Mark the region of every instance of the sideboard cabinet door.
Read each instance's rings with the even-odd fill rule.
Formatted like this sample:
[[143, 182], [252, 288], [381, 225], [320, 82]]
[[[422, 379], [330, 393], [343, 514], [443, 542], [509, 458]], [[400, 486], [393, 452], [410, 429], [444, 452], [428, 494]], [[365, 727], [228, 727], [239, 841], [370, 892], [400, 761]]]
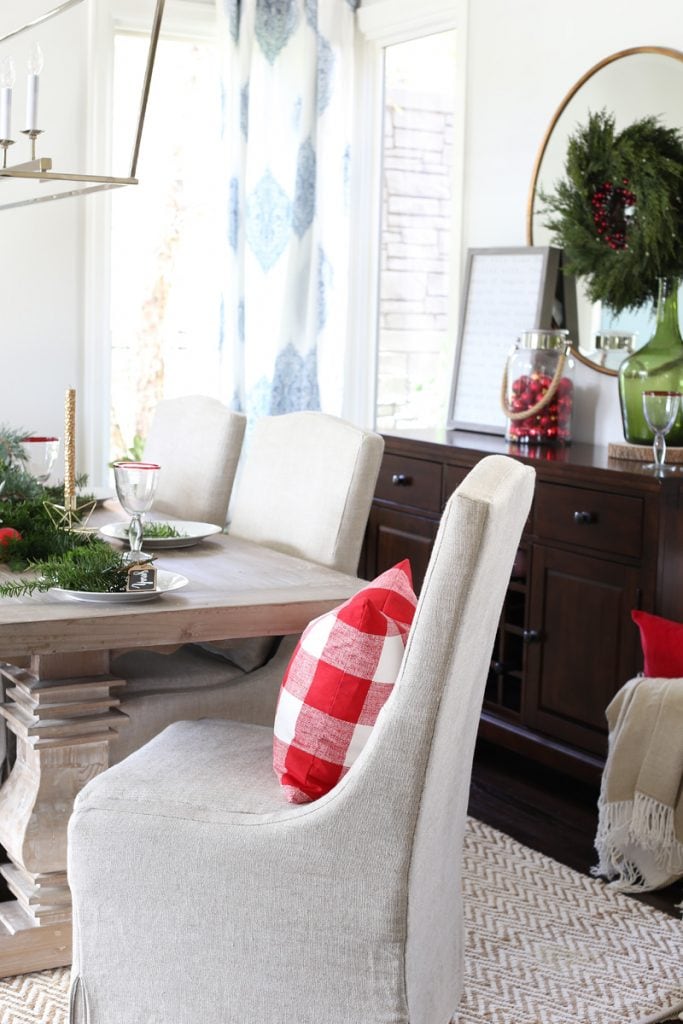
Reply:
[[528, 625], [536, 641], [527, 645], [522, 717], [525, 726], [561, 741], [602, 756], [606, 755], [606, 731], [605, 708], [621, 685], [637, 673], [640, 655], [637, 632], [631, 620], [631, 610], [640, 604], [640, 570], [631, 566], [541, 545], [533, 545]]
[[366, 535], [366, 576], [372, 578], [406, 558], [410, 560], [414, 587], [418, 594], [422, 585], [438, 528], [438, 521], [421, 517], [404, 511], [374, 505], [370, 513]]

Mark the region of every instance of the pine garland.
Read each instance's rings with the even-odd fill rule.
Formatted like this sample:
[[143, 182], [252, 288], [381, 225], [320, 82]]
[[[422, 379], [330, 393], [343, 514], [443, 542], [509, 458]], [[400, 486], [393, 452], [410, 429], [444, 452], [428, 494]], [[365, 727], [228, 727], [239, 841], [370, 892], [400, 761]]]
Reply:
[[6, 562], [12, 571], [23, 571], [33, 562], [41, 561], [83, 545], [87, 542], [83, 535], [55, 527], [45, 507], [43, 498], [20, 501], [0, 501], [0, 520], [4, 527], [10, 527], [19, 532], [20, 537], [5, 539], [0, 547], [0, 562]]
[[566, 272], [586, 279], [589, 299], [605, 303], [616, 313], [656, 300], [658, 279], [683, 277], [683, 135], [677, 129], [665, 127], [656, 116], [643, 118], [616, 133], [614, 116], [603, 111], [589, 115], [588, 123], [569, 138], [564, 179], [558, 182], [553, 193], [540, 192], [544, 214], [549, 215], [546, 225], [553, 233], [553, 242], [564, 250]]
[[116, 593], [126, 591], [129, 564], [125, 562], [123, 554], [95, 537], [80, 537], [81, 542], [77, 547], [45, 560], [32, 563], [30, 568], [38, 573], [38, 578], [7, 583], [0, 586], [0, 597], [18, 597], [27, 596], [35, 592], [44, 592], [55, 586], [68, 590], [93, 592]]
[[2, 423], [0, 426], [0, 467], [7, 467], [17, 463], [22, 463], [27, 461], [27, 457], [23, 446], [23, 441], [28, 437], [33, 436], [31, 431], [12, 428]]

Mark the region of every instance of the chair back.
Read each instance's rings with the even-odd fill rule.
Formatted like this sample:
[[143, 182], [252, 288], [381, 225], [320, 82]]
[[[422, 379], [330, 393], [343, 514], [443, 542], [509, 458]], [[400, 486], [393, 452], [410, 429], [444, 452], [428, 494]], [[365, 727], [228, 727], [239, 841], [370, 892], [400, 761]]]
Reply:
[[[403, 878], [406, 891], [406, 990], [411, 1024], [447, 1021], [457, 1005], [462, 989], [462, 929], [461, 858], [475, 740], [496, 630], [513, 562], [532, 499], [535, 471], [505, 456], [489, 456], [479, 463], [451, 497], [444, 511], [396, 685], [361, 755], [337, 788], [337, 799], [348, 797], [349, 817], [367, 822], [363, 857], [366, 870], [381, 877]], [[348, 820], [347, 829], [360, 827]]]
[[224, 527], [246, 424], [246, 416], [232, 412], [218, 400], [205, 396], [193, 395], [159, 401], [144, 448], [145, 460], [159, 463], [161, 470], [153, 510], [185, 520], [207, 522]]
[[356, 573], [365, 529], [384, 448], [381, 436], [324, 413], [298, 412], [259, 419], [254, 426], [236, 490], [229, 529], [230, 534], [348, 573]]

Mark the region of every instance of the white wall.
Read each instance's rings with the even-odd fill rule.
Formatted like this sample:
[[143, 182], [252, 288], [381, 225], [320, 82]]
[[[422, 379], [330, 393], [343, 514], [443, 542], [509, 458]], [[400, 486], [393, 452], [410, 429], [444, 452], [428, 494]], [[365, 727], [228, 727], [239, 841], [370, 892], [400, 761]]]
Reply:
[[[38, 434], [63, 435], [65, 390], [71, 386], [79, 387], [81, 373], [83, 288], [83, 199], [66, 199], [0, 212], [0, 424], [26, 428]], [[29, 141], [20, 134], [25, 125], [25, 60], [34, 39], [41, 45], [45, 62], [40, 81], [38, 124], [45, 134], [37, 141], [37, 156], [53, 156], [55, 170], [84, 171], [84, 140], [82, 128], [87, 114], [86, 57], [84, 45], [74, 51], [74, 40], [86, 38], [87, 16], [85, 8], [76, 8], [36, 29], [11, 39], [0, 48], [0, 56], [11, 55], [16, 64], [12, 133], [15, 143], [8, 155], [9, 165], [30, 159]], [[44, 0], [14, 0], [4, 6], [0, 23], [0, 35], [11, 31], [47, 9]], [[0, 180], [0, 203], [17, 200], [22, 187], [10, 179]], [[31, 189], [42, 195], [51, 187], [43, 183]]]

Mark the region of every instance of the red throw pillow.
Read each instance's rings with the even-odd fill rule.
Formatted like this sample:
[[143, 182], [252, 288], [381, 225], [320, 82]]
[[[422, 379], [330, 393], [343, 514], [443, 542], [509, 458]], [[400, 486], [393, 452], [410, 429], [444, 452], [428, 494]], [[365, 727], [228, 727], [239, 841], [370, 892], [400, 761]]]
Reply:
[[641, 644], [644, 660], [644, 675], [653, 678], [683, 678], [683, 624], [641, 611], [634, 610], [631, 614], [640, 631]]
[[288, 800], [299, 804], [318, 798], [333, 788], [360, 753], [397, 677], [416, 604], [409, 562], [405, 560], [378, 577], [345, 603], [311, 622], [304, 631], [286, 670], [280, 692], [274, 727], [274, 768]]

